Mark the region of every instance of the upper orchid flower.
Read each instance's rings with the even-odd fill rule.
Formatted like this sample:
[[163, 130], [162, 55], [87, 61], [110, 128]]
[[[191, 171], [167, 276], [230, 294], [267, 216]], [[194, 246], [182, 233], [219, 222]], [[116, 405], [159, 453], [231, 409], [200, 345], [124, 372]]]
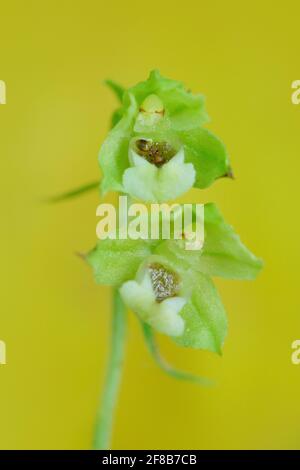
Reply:
[[[189, 190], [192, 186], [204, 188], [212, 184], [217, 178], [231, 174], [227, 152], [221, 141], [206, 129], [201, 127], [208, 119], [204, 106], [204, 98], [200, 95], [194, 95], [185, 89], [181, 82], [171, 80], [160, 76], [159, 72], [153, 71], [147, 80], [123, 92], [118, 87], [118, 95], [122, 100], [122, 107], [115, 113], [113, 121], [114, 126], [101, 148], [99, 156], [99, 162], [103, 172], [102, 193], [112, 190], [128, 193], [133, 197], [144, 201], [161, 202], [174, 199]], [[140, 143], [145, 148], [137, 147], [135, 143]]]

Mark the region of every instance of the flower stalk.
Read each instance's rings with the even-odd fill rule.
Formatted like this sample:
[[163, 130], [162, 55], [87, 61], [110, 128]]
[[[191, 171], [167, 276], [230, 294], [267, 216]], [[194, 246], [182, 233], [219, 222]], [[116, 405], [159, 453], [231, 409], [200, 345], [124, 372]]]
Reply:
[[93, 448], [99, 450], [105, 450], [110, 449], [111, 445], [112, 430], [116, 405], [121, 381], [124, 359], [124, 355], [126, 331], [126, 309], [116, 288], [113, 292], [113, 307], [112, 318], [111, 347], [107, 368], [106, 378], [105, 380], [102, 397], [96, 417], [96, 421], [93, 444]]

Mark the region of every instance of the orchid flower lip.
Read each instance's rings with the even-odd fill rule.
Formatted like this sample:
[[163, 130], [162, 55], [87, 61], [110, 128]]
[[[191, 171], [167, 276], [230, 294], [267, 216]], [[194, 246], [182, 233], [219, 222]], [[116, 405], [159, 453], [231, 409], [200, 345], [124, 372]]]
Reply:
[[134, 199], [150, 202], [163, 202], [175, 199], [189, 190], [195, 182], [196, 174], [194, 167], [192, 163], [185, 163], [185, 150], [183, 145], [177, 140], [173, 141], [169, 139], [163, 140], [143, 134], [132, 138], [129, 145], [129, 152], [128, 156], [130, 165], [123, 174], [123, 187], [126, 193], [131, 195]]
[[125, 303], [144, 321], [158, 331], [169, 336], [180, 336], [184, 333], [185, 323], [180, 313], [187, 301], [187, 297], [182, 295], [181, 282], [178, 274], [157, 256], [150, 256], [152, 257], [141, 265], [136, 276], [136, 279], [125, 282], [120, 288], [121, 295]]

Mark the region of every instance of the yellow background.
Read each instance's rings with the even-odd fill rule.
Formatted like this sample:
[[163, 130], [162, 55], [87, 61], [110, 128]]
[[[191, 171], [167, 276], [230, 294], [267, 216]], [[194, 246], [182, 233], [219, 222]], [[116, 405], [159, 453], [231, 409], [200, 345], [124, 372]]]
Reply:
[[215, 389], [202, 389], [192, 384], [176, 382], [158, 370], [145, 348], [136, 319], [130, 315], [126, 366], [116, 418], [113, 447], [127, 449], [300, 448], [300, 367], [291, 363], [291, 342], [300, 337], [299, 272], [300, 257], [299, 250], [300, 106], [291, 104], [291, 82], [300, 78], [299, 2], [189, 1], [87, 1], [0, 2], [0, 78], [7, 84], [7, 104], [0, 107], [1, 222], [1, 301], [0, 338], [7, 344], [7, 365], [0, 366], [0, 448], [89, 448], [95, 411], [104, 373], [109, 340], [110, 290], [95, 285], [90, 271], [74, 253], [88, 250], [95, 242], [97, 191], [67, 203], [50, 206], [42, 202], [44, 198], [98, 178], [97, 152], [107, 132], [110, 115], [117, 102], [102, 82], [108, 77], [128, 86], [144, 79], [152, 68], [159, 68], [163, 75], [183, 80], [192, 90], [206, 94], [208, 111], [212, 119], [209, 128], [222, 138], [229, 150], [236, 180], [221, 180], [204, 192], [194, 191], [186, 200], [215, 202], [249, 247], [265, 260], [265, 269], [255, 282], [216, 281], [231, 321], [222, 359], [208, 352], [179, 349], [166, 338], [160, 338], [161, 347], [168, 359], [179, 367], [217, 379]]

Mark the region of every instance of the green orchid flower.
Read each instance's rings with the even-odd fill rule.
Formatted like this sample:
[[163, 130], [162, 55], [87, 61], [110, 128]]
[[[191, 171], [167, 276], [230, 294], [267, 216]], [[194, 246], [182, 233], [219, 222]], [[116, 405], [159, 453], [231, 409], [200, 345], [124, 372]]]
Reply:
[[87, 254], [86, 259], [93, 269], [97, 283], [115, 286], [119, 290], [124, 303], [144, 322], [160, 333], [169, 335], [178, 345], [209, 350], [220, 354], [227, 330], [226, 314], [219, 296], [210, 276], [238, 279], [255, 279], [262, 266], [262, 261], [253, 255], [240, 240], [231, 226], [227, 224], [214, 204], [205, 204], [204, 209], [204, 242], [201, 250], [191, 251], [185, 249], [185, 240], [165, 240], [161, 238], [157, 240], [106, 239], [99, 241], [94, 250]]
[[112, 82], [107, 82], [122, 101], [122, 106], [115, 113], [113, 119], [113, 127], [101, 148], [99, 156], [99, 163], [103, 173], [101, 187], [103, 194], [110, 190], [123, 192], [143, 201], [160, 202], [174, 199], [185, 193], [193, 186], [203, 189], [212, 184], [218, 178], [231, 175], [231, 171], [227, 152], [221, 141], [205, 128], [201, 127], [208, 119], [204, 105], [203, 95], [194, 95], [185, 89], [183, 83], [162, 77], [158, 71], [153, 71], [147, 80], [127, 90], [123, 90]]
[[[108, 231], [111, 237], [103, 239], [84, 257], [93, 270], [96, 282], [114, 287], [111, 350], [101, 407], [97, 415], [93, 446], [97, 449], [109, 449], [113, 415], [121, 374], [126, 326], [126, 307], [132, 310], [140, 321], [148, 348], [157, 364], [168, 374], [179, 379], [190, 380], [206, 386], [210, 381], [172, 368], [161, 357], [154, 338], [155, 331], [167, 335], [180, 346], [207, 350], [220, 354], [227, 332], [227, 317], [220, 298], [211, 278], [215, 276], [232, 279], [254, 279], [262, 267], [262, 261], [251, 253], [236, 234], [231, 226], [227, 224], [214, 204], [205, 204], [204, 209], [204, 225], [200, 223], [201, 230], [196, 230], [199, 218], [189, 220], [184, 230], [177, 222], [183, 211], [173, 214], [170, 229], [171, 239], [164, 239], [161, 232], [152, 238], [123, 236], [128, 228], [122, 217], [118, 218], [121, 237], [116, 239], [114, 235], [117, 223], [113, 223]], [[112, 116], [112, 128], [100, 149], [99, 162], [103, 176], [101, 183], [102, 194], [112, 191], [128, 194], [130, 198], [148, 202], [163, 202], [175, 199], [194, 187], [202, 189], [211, 185], [216, 179], [232, 175], [227, 152], [222, 142], [203, 126], [208, 120], [203, 95], [194, 95], [180, 82], [163, 77], [155, 69], [146, 80], [126, 90], [111, 80], [106, 82], [122, 103]], [[51, 199], [55, 202], [71, 198], [97, 187], [99, 182], [93, 182]], [[148, 220], [148, 214], [142, 211], [135, 221], [133, 233]], [[163, 223], [165, 215], [160, 214], [155, 224]], [[201, 222], [203, 217], [201, 206]]]

